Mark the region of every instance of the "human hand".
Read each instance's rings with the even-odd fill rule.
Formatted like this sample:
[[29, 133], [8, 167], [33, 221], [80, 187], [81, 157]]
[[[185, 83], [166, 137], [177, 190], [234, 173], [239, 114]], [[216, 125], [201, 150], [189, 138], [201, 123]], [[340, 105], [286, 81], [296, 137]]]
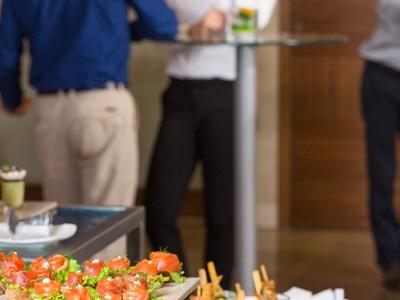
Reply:
[[203, 36], [213, 32], [219, 32], [224, 30], [226, 22], [226, 17], [224, 13], [220, 11], [215, 9], [210, 9], [206, 14], [201, 21], [195, 24], [189, 29], [189, 33], [194, 36]]
[[1, 103], [1, 101], [0, 100], [1, 110], [2, 110], [11, 115], [16, 116], [21, 116], [28, 112], [32, 107], [33, 106], [33, 102], [31, 98], [24, 97], [22, 100], [22, 103], [16, 108], [12, 110], [10, 110], [4, 107]]

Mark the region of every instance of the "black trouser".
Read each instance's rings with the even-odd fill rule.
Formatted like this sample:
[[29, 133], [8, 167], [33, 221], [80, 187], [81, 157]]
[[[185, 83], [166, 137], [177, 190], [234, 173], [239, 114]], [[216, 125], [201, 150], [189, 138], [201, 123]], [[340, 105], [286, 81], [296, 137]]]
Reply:
[[395, 139], [398, 132], [400, 121], [400, 73], [387, 67], [374, 63], [367, 63], [364, 74], [362, 90], [363, 106], [363, 113], [366, 125], [366, 131], [368, 158], [369, 180], [369, 203], [371, 224], [376, 244], [378, 259], [378, 264], [384, 269], [400, 263], [400, 238], [399, 225], [395, 213], [393, 201], [393, 186], [396, 167], [395, 152]]
[[[206, 223], [206, 243], [205, 260], [215, 262], [218, 271], [224, 275], [223, 286], [228, 287], [233, 266], [233, 116], [233, 95], [234, 83], [230, 81], [216, 80], [184, 80], [172, 79], [163, 97], [163, 116], [150, 168], [145, 199], [147, 214], [147, 227], [153, 248], [166, 247], [171, 251], [175, 252], [185, 261], [181, 238], [176, 223], [196, 162], [201, 161], [203, 166], [204, 188], [205, 192], [204, 207]], [[193, 235], [194, 240], [202, 237]]]

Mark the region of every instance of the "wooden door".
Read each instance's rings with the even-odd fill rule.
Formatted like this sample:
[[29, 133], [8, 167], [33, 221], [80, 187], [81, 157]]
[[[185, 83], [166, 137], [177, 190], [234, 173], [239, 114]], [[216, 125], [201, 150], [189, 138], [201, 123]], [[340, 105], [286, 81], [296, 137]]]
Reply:
[[367, 194], [365, 156], [359, 94], [359, 84], [363, 63], [358, 54], [358, 47], [363, 40], [370, 35], [375, 23], [374, 0], [282, 0], [281, 7], [283, 29], [289, 31], [331, 33], [347, 34], [352, 40], [346, 45], [312, 46], [293, 48], [282, 48], [281, 59], [282, 84], [281, 95], [281, 146], [282, 152], [281, 177], [282, 223], [294, 226], [363, 227], [368, 222], [366, 205]]

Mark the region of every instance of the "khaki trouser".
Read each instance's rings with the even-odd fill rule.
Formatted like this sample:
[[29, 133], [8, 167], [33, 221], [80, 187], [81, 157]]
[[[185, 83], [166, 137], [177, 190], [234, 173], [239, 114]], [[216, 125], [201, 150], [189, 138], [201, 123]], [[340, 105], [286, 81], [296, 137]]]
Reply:
[[[56, 201], [62, 204], [77, 204], [121, 206], [133, 206], [138, 179], [138, 156], [137, 133], [138, 129], [137, 112], [133, 98], [127, 90], [122, 88], [117, 88], [78, 92], [59, 93], [52, 95], [39, 95], [36, 107], [36, 126], [35, 131], [39, 157], [41, 164], [45, 199], [49, 201]], [[107, 251], [109, 255], [123, 255], [121, 244], [114, 250]]]

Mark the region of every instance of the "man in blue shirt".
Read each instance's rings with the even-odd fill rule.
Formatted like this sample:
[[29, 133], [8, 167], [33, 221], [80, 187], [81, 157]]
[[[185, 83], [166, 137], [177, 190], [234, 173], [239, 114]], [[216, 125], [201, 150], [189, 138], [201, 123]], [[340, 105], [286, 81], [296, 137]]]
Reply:
[[[177, 33], [176, 17], [162, 0], [43, 0], [37, 1], [15, 0], [3, 0], [0, 23], [0, 92], [3, 109], [13, 114], [24, 113], [29, 106], [29, 102], [23, 101], [19, 82], [20, 72], [20, 59], [23, 39], [28, 39], [32, 58], [31, 82], [38, 92], [35, 110], [36, 115], [35, 132], [42, 168], [45, 199], [67, 203], [85, 203], [99, 205], [133, 205], [137, 178], [137, 126], [135, 105], [131, 95], [126, 90], [128, 61], [131, 39], [154, 38], [171, 38]], [[137, 20], [129, 25], [127, 16], [129, 4], [136, 10]]]

